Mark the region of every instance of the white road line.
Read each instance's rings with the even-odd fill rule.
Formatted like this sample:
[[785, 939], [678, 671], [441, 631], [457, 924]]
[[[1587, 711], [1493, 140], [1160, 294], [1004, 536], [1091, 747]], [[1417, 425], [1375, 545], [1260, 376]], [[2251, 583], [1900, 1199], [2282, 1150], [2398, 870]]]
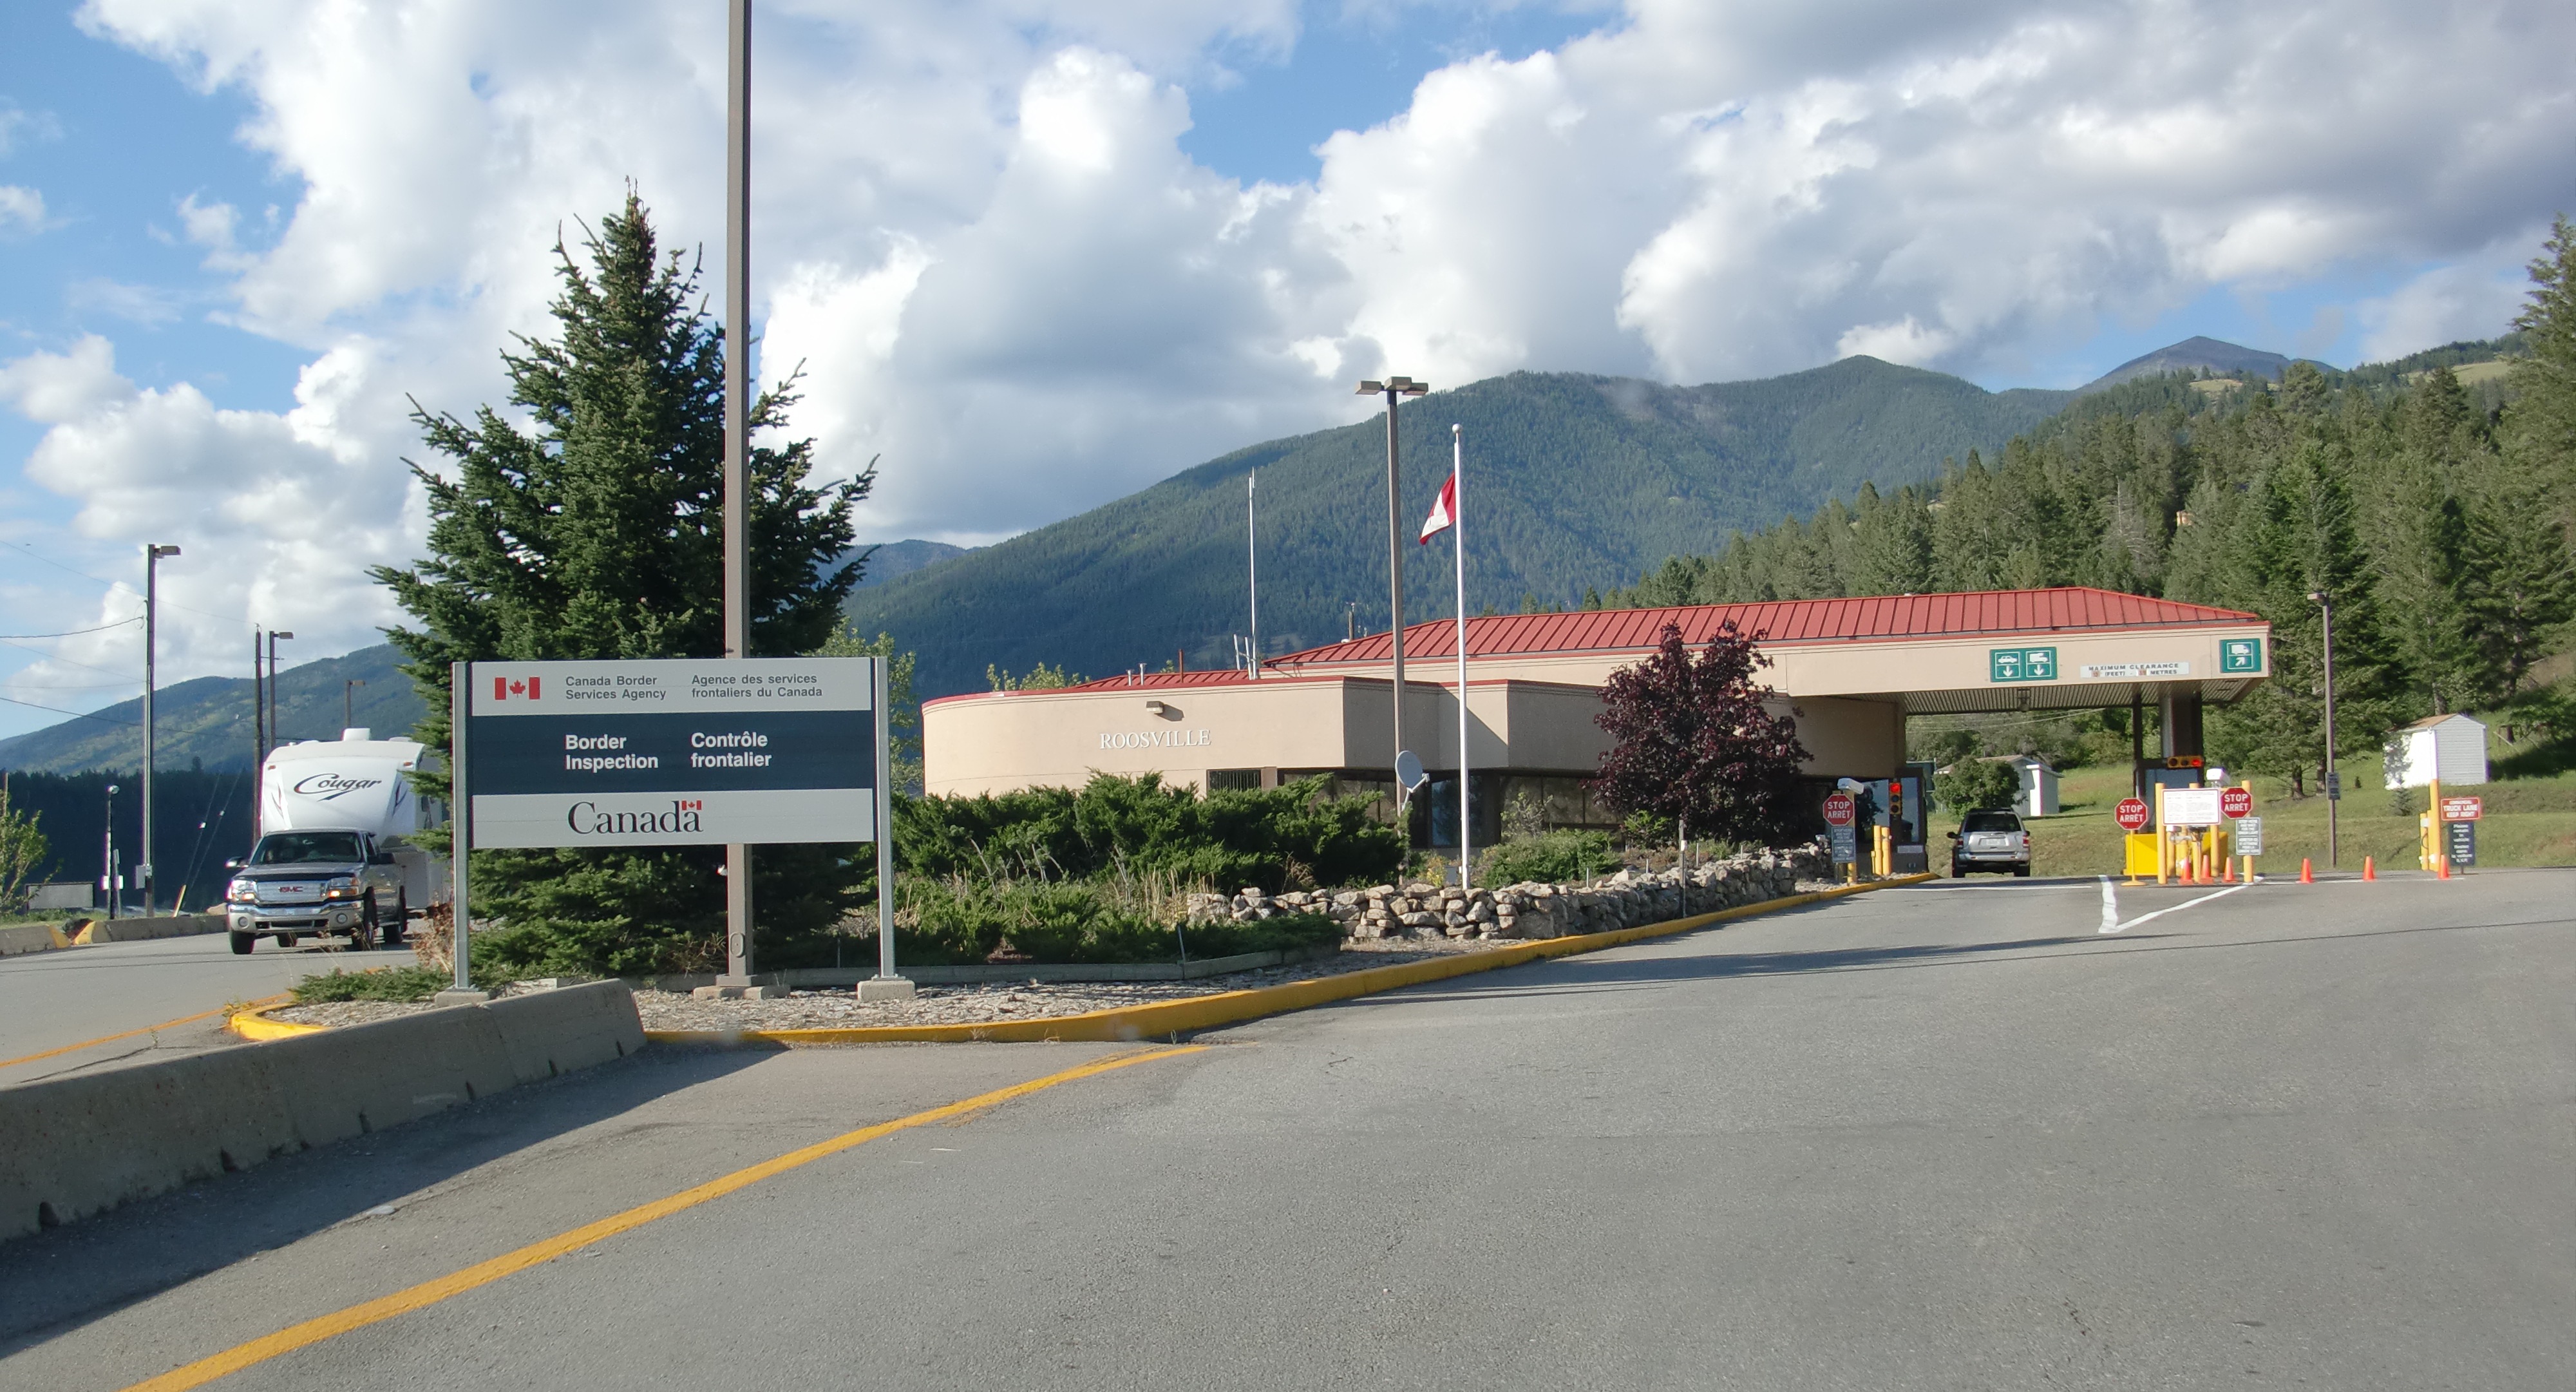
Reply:
[[[2148, 913], [2127, 922], [2113, 925], [2107, 923], [2099, 931], [2106, 934], [2120, 932], [2168, 914], [2188, 909], [2253, 887], [2259, 880], [2223, 889], [2180, 904]], [[2111, 888], [2106, 878], [2104, 885], [2106, 918], [2112, 915]]]

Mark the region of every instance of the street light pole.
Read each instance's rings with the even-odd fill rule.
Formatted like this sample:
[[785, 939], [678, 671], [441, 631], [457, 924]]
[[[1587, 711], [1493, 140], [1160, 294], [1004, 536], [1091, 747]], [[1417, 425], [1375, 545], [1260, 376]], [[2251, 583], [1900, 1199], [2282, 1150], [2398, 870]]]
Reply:
[[283, 744], [280, 720], [279, 662], [277, 644], [280, 640], [293, 640], [296, 635], [291, 631], [272, 631], [267, 632], [267, 662], [268, 670], [266, 695], [268, 704], [267, 734], [271, 750]]
[[344, 732], [353, 725], [353, 691], [355, 687], [366, 685], [366, 681], [362, 679], [344, 680], [344, 715], [343, 728]]
[[[1386, 448], [1393, 708], [1392, 732], [1395, 757], [1405, 753], [1402, 712], [1405, 692], [1403, 640], [1404, 630], [1402, 590], [1402, 532], [1398, 443], [1398, 397], [1421, 396], [1430, 390], [1427, 384], [1396, 375], [1383, 381], [1365, 380], [1358, 384], [1358, 395], [1383, 395], [1386, 403]], [[1400, 773], [1395, 776], [1394, 806], [1398, 822], [1402, 823], [1407, 801], [1407, 791]]]
[[[728, 0], [728, 96], [726, 141], [725, 384], [724, 509], [722, 543], [724, 652], [729, 660], [749, 657], [747, 541], [750, 353], [748, 241], [749, 217], [749, 97], [752, 0]], [[748, 845], [733, 842], [725, 847], [727, 914], [727, 966], [718, 986], [745, 989], [751, 985], [753, 920], [751, 857]]]
[[102, 884], [105, 891], [105, 917], [112, 922], [116, 917], [118, 887], [113, 836], [113, 800], [119, 789], [117, 785], [110, 783], [105, 788], [104, 811], [105, 818], [102, 851]]
[[2330, 596], [2322, 591], [2312, 591], [2307, 598], [2320, 607], [2323, 643], [2324, 755], [2323, 765], [2327, 808], [2329, 865], [2336, 868], [2339, 864], [2339, 831], [2338, 818], [2340, 790], [2336, 769], [2335, 700]]
[[145, 623], [144, 683], [141, 712], [142, 739], [140, 856], [137, 872], [142, 895], [142, 912], [147, 918], [153, 913], [155, 892], [153, 827], [155, 650], [157, 633], [157, 560], [181, 554], [181, 547], [146, 544], [147, 572]]

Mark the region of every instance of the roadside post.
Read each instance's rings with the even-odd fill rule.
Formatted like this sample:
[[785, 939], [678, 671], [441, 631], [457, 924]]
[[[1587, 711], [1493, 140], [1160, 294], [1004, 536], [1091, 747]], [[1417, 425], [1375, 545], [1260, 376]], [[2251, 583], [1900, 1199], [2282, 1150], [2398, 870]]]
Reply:
[[[2242, 860], [2243, 881], [2250, 883], [2254, 875], [2253, 858], [2260, 850], [2261, 824], [2254, 816], [2254, 799], [2250, 786], [2239, 785], [2220, 789], [2219, 809], [2229, 828], [2228, 838], [2234, 858]], [[2247, 847], [2249, 834], [2252, 838], [2252, 848]]]
[[2170, 842], [2167, 830], [2165, 808], [2167, 789], [2161, 781], [2155, 785], [2153, 816], [2153, 832], [2156, 842], [2156, 878], [2160, 886], [2169, 883], [2170, 861]]
[[[913, 985], [894, 973], [887, 660], [856, 657], [485, 662], [457, 665], [454, 815], [457, 990], [472, 993], [467, 983], [468, 849], [687, 846], [876, 842], [879, 871], [879, 973], [861, 986], [861, 1000], [908, 999]], [[743, 980], [701, 988], [700, 994], [759, 999], [784, 989]], [[748, 963], [750, 924], [728, 925], [732, 960]], [[728, 850], [729, 871], [749, 859]], [[727, 884], [729, 901], [747, 886]]]
[[1856, 817], [1856, 804], [1848, 793], [1837, 791], [1827, 795], [1822, 804], [1822, 815], [1828, 826], [1832, 861], [1845, 870], [1846, 881], [1857, 882], [1856, 836], [1853, 825]]
[[2444, 834], [2440, 848], [2447, 868], [2463, 871], [2476, 865], [2476, 830], [2483, 816], [2483, 799], [2477, 796], [2460, 796], [2441, 798], [2437, 796], [2434, 805]]
[[470, 987], [470, 892], [468, 871], [472, 841], [469, 734], [469, 714], [473, 663], [455, 662], [451, 664], [450, 838], [451, 842], [451, 935], [453, 985], [433, 998], [438, 1005], [455, 1005], [488, 999], [487, 995]]

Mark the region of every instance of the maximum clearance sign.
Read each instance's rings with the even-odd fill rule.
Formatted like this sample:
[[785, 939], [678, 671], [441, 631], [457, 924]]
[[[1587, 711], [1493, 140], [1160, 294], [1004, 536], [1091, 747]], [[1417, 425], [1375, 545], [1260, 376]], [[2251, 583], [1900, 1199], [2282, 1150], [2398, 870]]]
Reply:
[[879, 752], [874, 705], [881, 658], [784, 658], [473, 663], [468, 668], [466, 767], [474, 846], [497, 848], [851, 842], [875, 840]]

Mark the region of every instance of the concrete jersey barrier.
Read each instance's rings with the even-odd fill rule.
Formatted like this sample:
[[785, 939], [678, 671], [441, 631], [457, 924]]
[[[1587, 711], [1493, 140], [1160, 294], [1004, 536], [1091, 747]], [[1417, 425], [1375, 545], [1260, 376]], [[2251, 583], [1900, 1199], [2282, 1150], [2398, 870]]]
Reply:
[[291, 1153], [393, 1126], [517, 1086], [613, 1060], [643, 1047], [645, 1040], [629, 987], [611, 980], [150, 1063], [0, 1089], [0, 1242]]

